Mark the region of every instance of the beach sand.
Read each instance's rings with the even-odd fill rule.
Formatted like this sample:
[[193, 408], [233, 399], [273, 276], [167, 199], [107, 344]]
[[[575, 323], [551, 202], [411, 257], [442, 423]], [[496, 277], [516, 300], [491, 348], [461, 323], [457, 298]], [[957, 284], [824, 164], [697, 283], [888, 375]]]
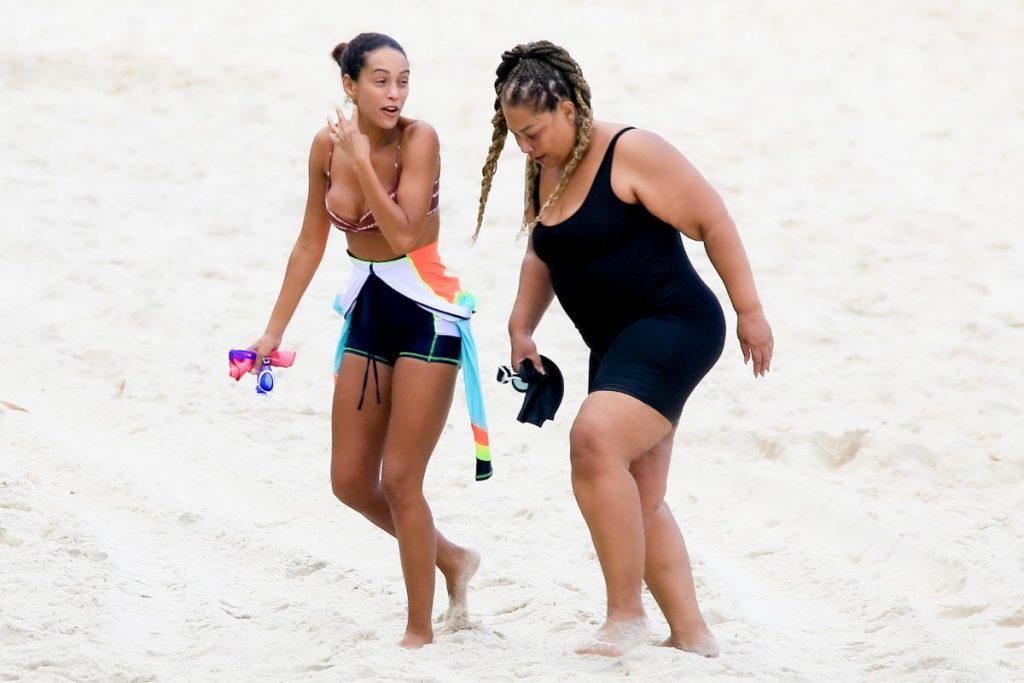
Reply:
[[[673, 2], [365, 3], [47, 2], [4, 3], [0, 50], [0, 180], [0, 326], [5, 354], [0, 403], [0, 680], [147, 681], [654, 681], [744, 679], [763, 681], [1012, 681], [1024, 679], [1024, 463], [1022, 451], [1024, 180], [1024, 5], [1007, 2]], [[414, 70], [406, 114], [432, 122], [443, 144], [441, 255], [480, 301], [474, 323], [485, 377], [507, 359], [506, 322], [525, 241], [518, 237], [523, 159], [511, 140], [501, 162], [480, 241], [470, 244], [491, 117], [493, 72], [502, 49], [542, 37], [566, 46], [581, 63], [594, 92], [596, 117], [652, 129], [681, 149], [721, 192], [741, 231], [777, 341], [769, 378], [754, 381], [731, 331], [723, 358], [694, 394], [682, 416], [667, 498], [688, 540], [701, 606], [724, 651], [715, 661], [656, 646], [668, 629], [649, 595], [652, 641], [618, 660], [576, 656], [571, 650], [604, 619], [601, 572], [569, 483], [568, 428], [585, 394], [586, 350], [562, 312], [554, 306], [536, 336], [541, 352], [559, 361], [568, 383], [557, 421], [540, 430], [514, 421], [519, 395], [493, 382], [485, 384], [496, 476], [477, 484], [462, 389], [427, 474], [426, 492], [441, 530], [484, 556], [470, 593], [471, 629], [438, 632], [435, 645], [413, 653], [394, 646], [404, 630], [405, 598], [396, 543], [332, 497], [328, 476], [331, 361], [340, 323], [329, 304], [349, 275], [343, 238], [337, 234], [284, 339], [299, 355], [268, 402], [226, 376], [226, 350], [253, 342], [266, 322], [303, 212], [309, 142], [341, 95], [329, 49], [364, 29], [389, 33], [404, 45]], [[686, 250], [728, 310], [726, 293], [698, 242]], [[436, 613], [446, 608], [440, 576]]]

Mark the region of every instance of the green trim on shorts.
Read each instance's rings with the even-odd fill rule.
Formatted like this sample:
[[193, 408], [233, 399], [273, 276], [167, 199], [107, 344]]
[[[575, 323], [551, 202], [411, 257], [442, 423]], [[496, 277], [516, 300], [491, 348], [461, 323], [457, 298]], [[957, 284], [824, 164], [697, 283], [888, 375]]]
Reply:
[[[345, 345], [344, 350], [345, 353], [351, 353], [368, 359], [371, 355], [362, 350], [346, 346]], [[383, 363], [389, 366], [393, 366], [393, 363], [382, 357], [374, 355], [374, 359], [378, 362]]]
[[426, 361], [429, 362], [440, 362], [455, 365], [461, 367], [461, 359], [455, 359], [439, 356], [417, 354], [412, 352], [401, 352], [398, 357], [408, 357]]

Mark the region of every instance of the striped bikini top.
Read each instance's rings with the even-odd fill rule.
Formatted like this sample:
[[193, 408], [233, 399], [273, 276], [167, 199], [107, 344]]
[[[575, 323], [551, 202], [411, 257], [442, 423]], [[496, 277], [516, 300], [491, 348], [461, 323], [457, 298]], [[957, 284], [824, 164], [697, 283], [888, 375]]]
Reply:
[[[376, 220], [371, 211], [367, 210], [356, 222], [340, 216], [330, 207], [325, 192], [325, 207], [331, 222], [333, 226], [344, 232], [377, 234], [381, 232]], [[400, 156], [401, 145], [396, 149], [395, 174], [393, 185], [388, 195], [392, 201], [397, 201], [397, 193], [401, 173]], [[438, 212], [439, 200], [439, 178], [436, 178], [433, 185], [431, 201], [426, 216], [430, 216]], [[333, 144], [327, 170], [328, 183], [327, 190], [331, 188], [330, 168], [333, 157]]]

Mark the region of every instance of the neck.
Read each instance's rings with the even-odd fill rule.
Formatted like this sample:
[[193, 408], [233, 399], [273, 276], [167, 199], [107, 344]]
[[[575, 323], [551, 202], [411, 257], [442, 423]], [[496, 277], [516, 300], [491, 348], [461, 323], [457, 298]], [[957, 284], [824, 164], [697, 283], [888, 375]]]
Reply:
[[564, 173], [569, 161], [569, 154], [565, 158], [556, 164], [553, 165], [550, 170], [554, 173], [556, 177], [560, 178], [563, 173]]
[[397, 125], [390, 129], [383, 129], [364, 122], [360, 121], [359, 127], [361, 132], [369, 138], [371, 149], [378, 149], [388, 146], [400, 138], [401, 132]]

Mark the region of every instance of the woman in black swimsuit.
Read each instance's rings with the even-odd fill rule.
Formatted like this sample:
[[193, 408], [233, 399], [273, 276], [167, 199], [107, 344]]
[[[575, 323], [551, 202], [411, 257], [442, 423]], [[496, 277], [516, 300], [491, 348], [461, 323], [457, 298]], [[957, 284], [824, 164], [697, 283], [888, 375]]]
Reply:
[[720, 304], [689, 263], [680, 234], [703, 242], [709, 258], [724, 282], [737, 317], [737, 333], [745, 361], [753, 361], [754, 376], [763, 376], [770, 368], [773, 340], [737, 230], [717, 193], [674, 147], [652, 133], [593, 119], [588, 86], [578, 65], [564, 49], [543, 41], [521, 45], [503, 54], [497, 73], [493, 140], [484, 168], [477, 232], [499, 155], [509, 130], [527, 156], [525, 226], [531, 235], [521, 269], [518, 294], [509, 321], [513, 367], [528, 358], [541, 367], [532, 334], [555, 295], [591, 350], [589, 391], [569, 434], [573, 490], [592, 537], [607, 585], [607, 621], [578, 652], [618, 656], [645, 641], [650, 631], [641, 600], [641, 583], [645, 581], [667, 619], [672, 633], [664, 644], [714, 657], [720, 651], [698, 608], [688, 554], [678, 526], [663, 499], [675, 431], [686, 399], [722, 353], [726, 327]]

